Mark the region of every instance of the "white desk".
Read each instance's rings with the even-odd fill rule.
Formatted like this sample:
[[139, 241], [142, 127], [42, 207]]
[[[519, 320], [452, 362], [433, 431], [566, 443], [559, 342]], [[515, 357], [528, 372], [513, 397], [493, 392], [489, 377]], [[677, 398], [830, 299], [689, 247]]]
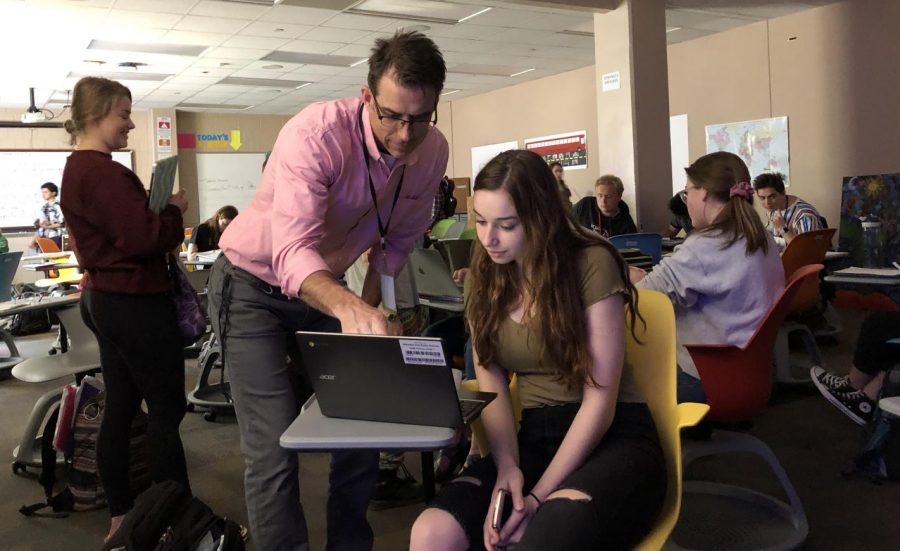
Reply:
[[896, 277], [874, 277], [856, 276], [832, 274], [825, 277], [824, 280], [829, 283], [848, 284], [857, 284], [884, 287], [900, 286], [900, 274]]
[[12, 315], [28, 311], [49, 308], [58, 308], [79, 302], [80, 298], [80, 294], [73, 294], [59, 297], [47, 297], [41, 296], [15, 300], [0, 303], [0, 317]]
[[306, 403], [296, 419], [281, 436], [280, 445], [286, 449], [309, 452], [354, 449], [395, 450], [422, 451], [422, 474], [426, 501], [430, 501], [434, 495], [433, 450], [445, 448], [454, 442], [455, 431], [451, 428], [330, 418], [322, 415], [314, 394]]
[[349, 449], [410, 450], [414, 451], [440, 449], [452, 443], [455, 432], [452, 428], [332, 418], [323, 415], [314, 396], [308, 400], [300, 414], [281, 436], [280, 443], [283, 448], [301, 451], [329, 451], [337, 449]]

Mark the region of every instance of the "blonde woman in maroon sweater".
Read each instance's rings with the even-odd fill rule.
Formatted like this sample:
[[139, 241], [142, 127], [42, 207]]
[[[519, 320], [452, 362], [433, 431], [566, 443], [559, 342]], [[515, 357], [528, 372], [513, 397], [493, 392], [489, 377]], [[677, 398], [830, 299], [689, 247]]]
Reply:
[[182, 215], [188, 205], [182, 192], [172, 196], [169, 204], [159, 215], [151, 211], [143, 184], [132, 171], [112, 160], [110, 152], [127, 147], [128, 133], [132, 128], [130, 91], [117, 81], [85, 76], [75, 85], [70, 118], [64, 125], [76, 149], [68, 159], [63, 173], [61, 205], [70, 233], [78, 244], [78, 261], [84, 269], [81, 315], [98, 340], [103, 378], [106, 388], [106, 405], [97, 445], [97, 464], [112, 516], [108, 539], [117, 529], [123, 517], [133, 505], [129, 493], [129, 438], [132, 421], [144, 400], [148, 407], [148, 463], [153, 481], [175, 480], [189, 488], [186, 464], [178, 428], [185, 412], [183, 355], [166, 264], [166, 252], [174, 249], [183, 239]]

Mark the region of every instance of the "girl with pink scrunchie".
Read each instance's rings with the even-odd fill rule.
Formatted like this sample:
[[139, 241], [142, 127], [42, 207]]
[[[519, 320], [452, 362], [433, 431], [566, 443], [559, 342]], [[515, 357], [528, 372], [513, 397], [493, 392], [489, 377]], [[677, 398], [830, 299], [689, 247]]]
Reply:
[[754, 195], [748, 168], [739, 156], [727, 152], [715, 152], [699, 158], [687, 168], [686, 202], [694, 230], [687, 239], [649, 273], [631, 267], [630, 276], [636, 287], [656, 290], [667, 294], [675, 306], [678, 372], [678, 402], [706, 402], [697, 369], [683, 344], [728, 344], [740, 347], [745, 346], [784, 287], [784, 275], [778, 248], [764, 227], [752, 204]]

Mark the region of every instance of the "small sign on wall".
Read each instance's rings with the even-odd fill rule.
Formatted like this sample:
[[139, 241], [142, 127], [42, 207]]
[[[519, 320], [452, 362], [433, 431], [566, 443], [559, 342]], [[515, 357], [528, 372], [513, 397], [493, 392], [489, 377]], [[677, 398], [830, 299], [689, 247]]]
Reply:
[[605, 92], [616, 90], [620, 90], [621, 82], [620, 72], [616, 71], [616, 72], [607, 73], [602, 75], [601, 76], [602, 91]]
[[157, 146], [157, 152], [158, 158], [163, 158], [172, 155], [172, 118], [167, 116], [165, 117], [157, 117], [157, 126], [156, 130]]

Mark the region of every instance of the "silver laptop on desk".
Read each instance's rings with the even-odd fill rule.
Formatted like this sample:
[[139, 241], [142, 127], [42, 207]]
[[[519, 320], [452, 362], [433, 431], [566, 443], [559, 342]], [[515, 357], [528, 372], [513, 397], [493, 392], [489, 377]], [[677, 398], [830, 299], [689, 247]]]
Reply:
[[432, 249], [414, 249], [410, 257], [410, 266], [418, 295], [424, 298], [439, 301], [463, 303], [463, 298], [462, 288], [453, 279], [449, 268], [439, 251]]
[[322, 414], [328, 417], [442, 427], [459, 428], [475, 419], [483, 408], [496, 396], [492, 393], [460, 391], [458, 395], [446, 352], [440, 339], [419, 337], [402, 337], [310, 332], [297, 332], [296, 336], [304, 366], [310, 378]]

